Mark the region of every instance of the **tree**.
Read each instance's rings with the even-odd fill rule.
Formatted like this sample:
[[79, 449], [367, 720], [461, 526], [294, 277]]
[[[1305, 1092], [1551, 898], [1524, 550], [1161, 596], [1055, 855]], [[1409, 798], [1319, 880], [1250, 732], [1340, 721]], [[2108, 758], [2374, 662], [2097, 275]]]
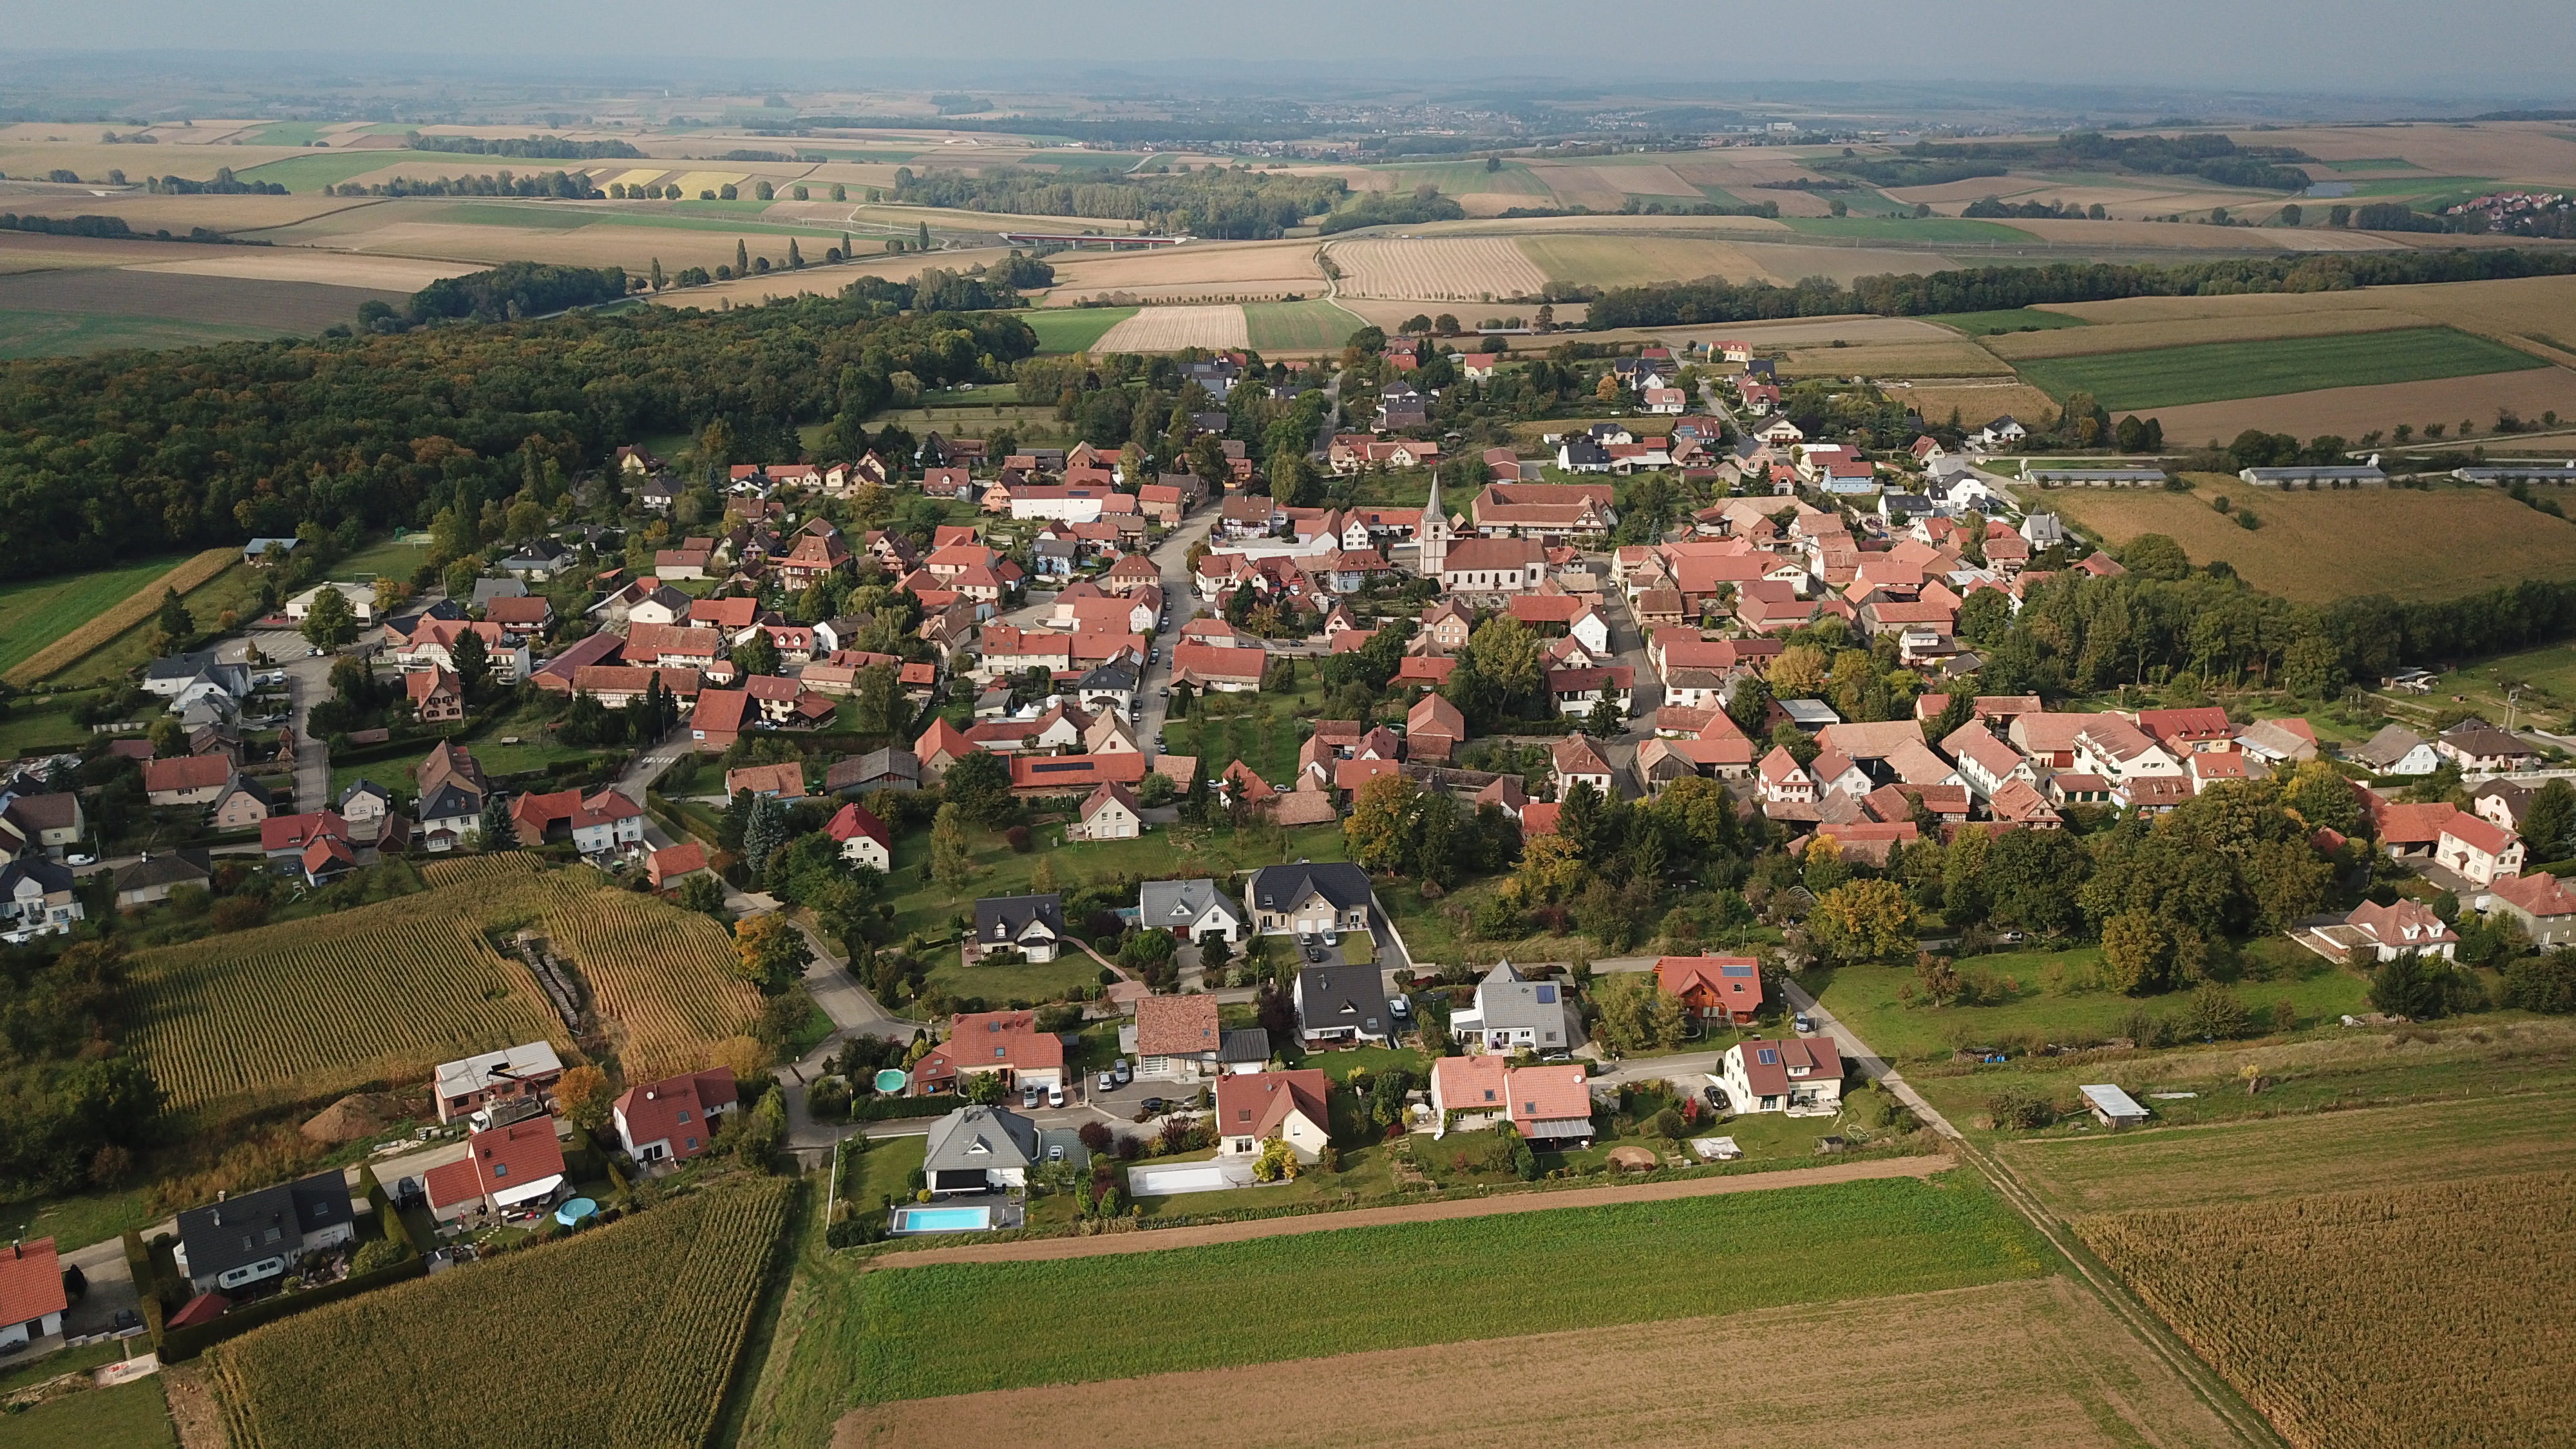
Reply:
[[730, 654], [731, 661], [744, 676], [775, 676], [779, 671], [779, 655], [776, 647], [766, 630], [756, 630], [741, 642], [735, 645]]
[[159, 605], [156, 620], [160, 633], [176, 647], [182, 647], [195, 636], [195, 625], [192, 616], [174, 589], [165, 587], [164, 596]]
[[515, 820], [511, 816], [507, 799], [496, 791], [486, 802], [481, 817], [481, 831], [484, 849], [488, 851], [505, 851], [517, 848], [520, 844]]
[[685, 910], [712, 916], [719, 916], [726, 907], [726, 897], [723, 883], [710, 872], [700, 871], [683, 880], [676, 901]]
[[319, 586], [302, 627], [302, 635], [317, 648], [335, 649], [355, 639], [358, 629], [357, 620], [349, 602], [336, 586], [326, 582]]
[[1790, 645], [1773, 659], [1767, 673], [1767, 682], [1774, 697], [1788, 699], [1814, 698], [1824, 690], [1827, 679], [1827, 662], [1823, 651], [1811, 645]]
[[2550, 863], [2566, 859], [2576, 851], [2576, 790], [2565, 778], [2552, 778], [2537, 792], [2526, 812], [2521, 831], [2527, 843], [2527, 857], [2535, 864]]
[[585, 1064], [570, 1068], [559, 1078], [553, 1090], [554, 1098], [565, 1119], [585, 1132], [597, 1132], [609, 1121], [613, 1096], [608, 1078], [596, 1067]]
[[787, 841], [787, 807], [773, 796], [755, 796], [750, 814], [745, 823], [742, 850], [745, 863], [755, 880], [763, 873], [772, 857]]
[[1820, 949], [1835, 960], [1850, 962], [1891, 959], [1914, 950], [1912, 910], [1899, 883], [1885, 879], [1847, 881], [1821, 896], [1807, 923]]
[[737, 251], [734, 267], [737, 276], [746, 275], [750, 271], [747, 247], [743, 240], [738, 238], [737, 243]]
[[1620, 734], [1626, 727], [1627, 717], [1606, 686], [1600, 697], [1584, 719], [1581, 732], [1599, 738], [1609, 738]]
[[468, 701], [480, 699], [490, 678], [490, 660], [488, 648], [480, 632], [469, 629], [459, 635], [450, 651], [451, 660], [463, 694]]
[[1351, 813], [1343, 823], [1351, 861], [1370, 871], [1395, 870], [1403, 860], [1405, 823], [1421, 790], [1412, 779], [1398, 774], [1381, 775], [1366, 781], [1354, 795]]
[[934, 818], [930, 840], [932, 877], [940, 886], [952, 888], [961, 887], [971, 879], [974, 868], [965, 828], [965, 814], [962, 807], [952, 801], [941, 805]]
[[768, 995], [779, 995], [801, 979], [804, 969], [813, 959], [811, 948], [803, 932], [781, 915], [768, 913], [747, 917], [735, 925], [735, 972], [741, 979], [753, 983]]
[[2563, 948], [2544, 955], [2528, 957], [2508, 965], [2503, 973], [2502, 1003], [2511, 1008], [2549, 1014], [2576, 1014], [2576, 949]]
[[1597, 980], [1592, 990], [1593, 1002], [1599, 1014], [1594, 1033], [1603, 1044], [1624, 1055], [1678, 1043], [1686, 1030], [1686, 1011], [1677, 995], [1661, 989], [1653, 972], [1620, 972], [1606, 974]]
[[2172, 959], [2173, 941], [2157, 918], [2142, 911], [2132, 910], [2115, 915], [2105, 922], [2102, 933], [2106, 984], [2130, 995], [2143, 995], [2163, 988]]
[[1478, 675], [1497, 691], [1504, 710], [1537, 696], [1542, 682], [1540, 663], [1541, 647], [1536, 634], [1525, 623], [1508, 614], [1498, 614], [1480, 623], [1470, 636], [1465, 655], [1474, 660]]
[[944, 799], [961, 810], [965, 819], [988, 827], [999, 826], [1013, 813], [1010, 766], [998, 755], [978, 749], [954, 761], [941, 779]]

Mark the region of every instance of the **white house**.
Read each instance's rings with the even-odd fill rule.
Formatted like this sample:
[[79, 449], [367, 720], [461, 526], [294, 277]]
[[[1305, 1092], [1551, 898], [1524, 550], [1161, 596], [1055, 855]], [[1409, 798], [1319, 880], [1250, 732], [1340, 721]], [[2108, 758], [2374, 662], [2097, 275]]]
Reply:
[[732, 1067], [720, 1067], [631, 1087], [613, 1103], [613, 1120], [622, 1149], [634, 1162], [681, 1161], [703, 1154], [713, 1143], [719, 1117], [739, 1107], [739, 1092]]
[[891, 831], [881, 820], [859, 803], [845, 803], [826, 825], [826, 833], [839, 844], [842, 856], [854, 864], [868, 866], [881, 873], [891, 873]]
[[53, 1237], [46, 1237], [27, 1242], [13, 1242], [0, 1256], [0, 1307], [9, 1321], [0, 1323], [0, 1351], [62, 1333], [62, 1316], [68, 1305]]
[[1320, 1069], [1230, 1075], [1219, 1079], [1216, 1088], [1216, 1122], [1220, 1156], [1257, 1156], [1270, 1139], [1284, 1140], [1302, 1162], [1315, 1162], [1329, 1142], [1328, 1079]]
[[372, 586], [353, 583], [339, 583], [333, 582], [314, 586], [288, 600], [285, 611], [289, 620], [300, 625], [309, 615], [313, 602], [325, 588], [337, 590], [347, 602], [355, 619], [362, 625], [375, 623], [375, 596]]
[[1229, 945], [1241, 943], [1247, 930], [1244, 913], [1213, 879], [1196, 879], [1173, 881], [1146, 881], [1140, 886], [1139, 928], [1168, 930], [1193, 943], [1209, 932], [1220, 934]]
[[1736, 1113], [1787, 1112], [1797, 1115], [1831, 1115], [1839, 1111], [1844, 1067], [1837, 1047], [1830, 1035], [1778, 1040], [1750, 1040], [1728, 1048], [1721, 1061], [1719, 1072], [1711, 1074], [1723, 1089]]

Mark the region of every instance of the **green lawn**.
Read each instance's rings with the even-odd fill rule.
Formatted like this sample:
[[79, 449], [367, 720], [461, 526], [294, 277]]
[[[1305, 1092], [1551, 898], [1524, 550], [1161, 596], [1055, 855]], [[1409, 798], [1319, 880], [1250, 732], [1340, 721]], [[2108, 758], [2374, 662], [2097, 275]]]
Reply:
[[425, 531], [413, 531], [404, 542], [387, 538], [345, 558], [331, 569], [332, 577], [339, 579], [360, 579], [378, 576], [389, 577], [408, 582], [429, 554], [429, 534]]
[[0, 673], [12, 669], [70, 631], [125, 600], [186, 559], [187, 555], [167, 555], [87, 573], [63, 575], [0, 584]]
[[[1827, 1009], [1891, 1062], [1944, 1060], [1961, 1046], [2005, 1047], [2018, 1052], [2021, 1038], [2036, 1035], [2044, 1042], [2064, 1044], [2119, 1036], [2124, 1019], [2141, 1007], [2159, 1016], [2177, 1016], [2186, 1002], [2183, 996], [2137, 998], [2086, 984], [2101, 959], [2098, 946], [2055, 952], [2040, 951], [1958, 958], [1960, 972], [2017, 981], [2019, 994], [1999, 1005], [1935, 1007], [1902, 1003], [1897, 992], [1917, 979], [1911, 967], [1850, 966], [1819, 973], [1825, 984], [1801, 978]], [[2248, 1005], [2268, 1010], [2281, 1000], [2292, 1002], [2302, 1025], [2313, 1025], [2348, 1012], [2366, 1011], [2367, 982], [2283, 940], [2284, 955], [2272, 956], [2270, 943], [2261, 943], [2262, 955], [2277, 964], [2278, 979], [2238, 981], [2233, 988]], [[2050, 965], [2064, 968], [2062, 995], [2051, 992]]]
[[1362, 325], [1361, 320], [1331, 301], [1313, 301], [1248, 303], [1244, 307], [1251, 346], [1260, 351], [1313, 350], [1336, 350]]
[[1857, 217], [1799, 217], [1781, 219], [1793, 232], [1809, 236], [1842, 237], [1892, 243], [1912, 242], [1928, 245], [1974, 242], [2027, 243], [2037, 239], [2030, 233], [1999, 222], [1948, 217], [1913, 218]]
[[291, 330], [247, 324], [208, 323], [169, 318], [10, 310], [0, 312], [0, 359], [87, 355], [123, 349], [165, 349], [214, 345], [242, 341], [262, 341], [291, 334]]
[[1040, 353], [1075, 353], [1088, 351], [1114, 326], [1132, 316], [1140, 309], [1135, 307], [1039, 308], [1020, 315], [1037, 335]]
[[1298, 690], [1284, 695], [1266, 691], [1250, 695], [1209, 696], [1198, 702], [1189, 718], [1168, 721], [1163, 732], [1169, 753], [1199, 758], [1201, 772], [1213, 778], [1239, 758], [1272, 785], [1292, 784], [1305, 735], [1296, 722], [1314, 717], [1322, 702], [1317, 660], [1305, 659], [1297, 664], [1301, 674]]
[[[1513, 1332], [1544, 1332], [1941, 1289], [2042, 1276], [2052, 1271], [2045, 1247], [1981, 1186], [1954, 1173], [1941, 1181], [1877, 1180], [1802, 1189], [1331, 1231], [1153, 1253], [1000, 1265], [949, 1265], [850, 1275], [809, 1285], [838, 1299], [835, 1323], [807, 1325], [801, 1371], [835, 1376], [849, 1398], [880, 1401], [1303, 1358], [1381, 1348], [1455, 1342], [1491, 1335], [1498, 1306], [1508, 1304]], [[1187, 1315], [1185, 1327], [1166, 1332], [1023, 1332], [1031, 1304], [1079, 1305], [1085, 1323], [1141, 1324], [1173, 1304], [1225, 1302], [1230, 1312]]]
[[83, 1391], [46, 1402], [25, 1412], [0, 1414], [0, 1449], [60, 1449], [71, 1444], [86, 1449], [164, 1449], [179, 1442], [169, 1415], [160, 1377], [155, 1375], [112, 1388]]
[[1956, 329], [1972, 337], [2036, 330], [2052, 330], [2093, 325], [2088, 318], [2031, 308], [2019, 308], [1931, 315], [1918, 319]]
[[2548, 367], [2543, 359], [2446, 327], [2396, 331], [2210, 344], [2030, 360], [2016, 365], [2023, 380], [2062, 399], [2077, 391], [2092, 392], [2104, 407], [2114, 410], [2165, 407], [2341, 387], [2398, 383]]
[[313, 192], [401, 163], [422, 162], [452, 167], [452, 174], [479, 174], [507, 168], [521, 173], [540, 168], [523, 159], [404, 150], [329, 150], [273, 161], [241, 171], [240, 178], [282, 184], [293, 192]]

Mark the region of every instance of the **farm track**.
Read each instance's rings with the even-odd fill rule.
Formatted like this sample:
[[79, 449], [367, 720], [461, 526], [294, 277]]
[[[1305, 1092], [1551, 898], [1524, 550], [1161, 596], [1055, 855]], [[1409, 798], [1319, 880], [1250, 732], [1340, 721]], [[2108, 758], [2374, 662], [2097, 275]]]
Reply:
[[881, 1255], [868, 1264], [869, 1271], [963, 1263], [1027, 1262], [1140, 1253], [1334, 1230], [1681, 1199], [1899, 1177], [1925, 1178], [1957, 1165], [1941, 1156], [1914, 1156], [1841, 1165], [1653, 1183], [1631, 1188], [1596, 1188], [1518, 1193], [1500, 1197], [1464, 1199], [1077, 1238], [1053, 1238], [903, 1251]]

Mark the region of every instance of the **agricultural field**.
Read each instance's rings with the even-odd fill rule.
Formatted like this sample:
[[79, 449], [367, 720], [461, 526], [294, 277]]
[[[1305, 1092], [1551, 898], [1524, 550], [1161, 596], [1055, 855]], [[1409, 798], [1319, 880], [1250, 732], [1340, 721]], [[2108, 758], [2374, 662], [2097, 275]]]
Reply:
[[[435, 1277], [417, 1279], [270, 1324], [214, 1348], [206, 1357], [234, 1449], [328, 1449], [362, 1443], [461, 1449], [702, 1444], [713, 1430], [758, 1301], [768, 1282], [795, 1189], [783, 1180], [722, 1182], [609, 1225]], [[464, 1322], [550, 1324], [555, 1331], [518, 1336], [507, 1353], [495, 1353], [487, 1335], [456, 1330]], [[315, 1363], [337, 1364], [328, 1393], [313, 1392]]]
[[[2057, 510], [2114, 547], [2148, 531], [2172, 536], [2196, 563], [2223, 558], [2253, 587], [2302, 602], [2321, 603], [2356, 594], [2383, 592], [2402, 600], [2455, 598], [2525, 579], [2576, 577], [2576, 524], [2543, 515], [2496, 490], [2473, 488], [2285, 492], [2252, 488], [2223, 475], [2193, 474], [2194, 494], [2157, 490], [2019, 489], [2025, 505]], [[2234, 520], [2250, 509], [2261, 526], [2248, 531]], [[2231, 515], [2211, 507], [2217, 496], [2231, 501]]]
[[1614, 288], [1719, 276], [1738, 281], [1781, 279], [1763, 267], [1743, 245], [1723, 240], [1682, 237], [1629, 237], [1547, 234], [1522, 237], [1517, 243], [1524, 256], [1543, 270], [1549, 280], [1605, 288]]
[[2013, 368], [1973, 342], [1955, 337], [1946, 340], [1806, 348], [1792, 351], [1779, 364], [1782, 378], [1856, 376], [1913, 378], [2012, 377]]
[[603, 1024], [637, 1071], [679, 1070], [703, 1064], [705, 1046], [746, 1029], [759, 1001], [729, 970], [730, 951], [721, 928], [666, 903], [607, 887], [586, 869], [537, 872], [524, 855], [512, 861], [456, 862], [425, 893], [137, 954], [133, 970], [144, 1004], [137, 1037], [172, 1105], [183, 1110], [297, 1101], [412, 1072], [464, 1052], [530, 1039], [563, 1040], [563, 1030], [522, 963], [493, 951], [485, 932], [527, 925], [545, 933], [590, 983]]
[[2046, 394], [2015, 379], [1992, 382], [1966, 379], [1928, 379], [1891, 388], [1890, 396], [1913, 407], [1929, 421], [1940, 422], [1955, 410], [1965, 425], [1972, 427], [1994, 417], [2008, 414], [2031, 424], [2055, 417], [2057, 403]]
[[2250, 427], [2307, 438], [2328, 433], [2352, 439], [2407, 423], [2420, 429], [2437, 421], [2455, 429], [2464, 418], [2481, 429], [2476, 440], [2494, 452], [2528, 449], [2562, 460], [2569, 451], [2564, 435], [2547, 441], [2508, 438], [2488, 432], [2500, 409], [2534, 422], [2549, 412], [2576, 419], [2576, 370], [2543, 366], [2443, 380], [2336, 388], [2157, 410], [2170, 446], [2231, 439]]
[[2426, 328], [2428, 319], [2400, 309], [2347, 308], [2298, 313], [2254, 314], [2147, 322], [2097, 322], [2054, 308], [2031, 308], [2015, 314], [2048, 329], [1989, 338], [1987, 344], [1998, 356], [2017, 362], [2090, 354], [2128, 353], [2225, 342], [2263, 342], [2295, 337], [2322, 337], [2356, 333], [2413, 331]]
[[168, 574], [181, 558], [167, 556], [95, 572], [24, 580], [0, 586], [0, 676], [12, 672], [40, 650]]
[[1038, 335], [1040, 352], [1053, 354], [1086, 352], [1094, 349], [1103, 335], [1139, 311], [1134, 307], [1101, 307], [1097, 308], [1049, 308], [1023, 313], [1022, 318]]
[[2088, 320], [2062, 312], [2033, 307], [1932, 315], [1920, 319], [1957, 330], [1971, 338], [2091, 326]]
[[1249, 335], [1243, 308], [1239, 305], [1168, 305], [1141, 308], [1132, 316], [1110, 328], [1096, 344], [1099, 351], [1139, 353], [1175, 351], [1189, 347], [1219, 349], [1248, 347]]
[[1536, 295], [1548, 284], [1549, 276], [1508, 237], [1373, 237], [1330, 244], [1327, 255], [1343, 270], [1342, 290], [1354, 296], [1432, 301], [1474, 301]]
[[0, 360], [60, 356], [84, 356], [119, 350], [213, 346], [229, 342], [266, 340], [289, 332], [243, 324], [217, 324], [129, 317], [103, 317], [69, 313], [0, 311]]
[[1317, 245], [1311, 237], [1257, 242], [1198, 242], [1147, 251], [1105, 252], [1076, 249], [1057, 253], [1048, 259], [1058, 278], [1049, 300], [1062, 303], [1093, 297], [1150, 301], [1199, 299], [1230, 302], [1317, 297], [1326, 290], [1326, 280], [1316, 260]]
[[2030, 361], [2018, 368], [2024, 380], [2062, 398], [2075, 391], [2089, 391], [2114, 410], [2149, 409], [2335, 387], [2376, 385], [2498, 373], [2548, 366], [2540, 358], [2446, 327], [2404, 331], [2220, 343]]
[[1337, 351], [1352, 333], [1364, 325], [1359, 317], [1326, 300], [1246, 304], [1244, 310], [1251, 346], [1263, 352]]
[[[2242, 1443], [2093, 1299], [2055, 1277], [1860, 1302], [1769, 1309], [1658, 1324], [1654, 1351], [1640, 1353], [1635, 1328], [1610, 1327], [1343, 1354], [1331, 1358], [915, 1400], [857, 1410], [834, 1441], [847, 1449], [904, 1444], [1045, 1442], [1073, 1449], [1189, 1449], [1213, 1441], [1272, 1449], [1346, 1443], [1348, 1421], [1311, 1412], [1312, 1386], [1321, 1379], [1369, 1386], [1369, 1443], [1405, 1449], [1456, 1444], [1462, 1422], [1510, 1423], [1529, 1442], [1620, 1445], [1751, 1444], [1830, 1429], [1834, 1437], [1890, 1446], [1965, 1442], [2006, 1446], [2228, 1445]], [[1755, 1362], [1764, 1364], [1764, 1391], [1711, 1406], [1706, 1389]], [[1805, 1351], [1817, 1341], [1837, 1345], [1831, 1354]]]
[[128, 632], [157, 625], [157, 612], [165, 592], [176, 590], [203, 628], [215, 626], [218, 615], [197, 613], [193, 599], [202, 587], [228, 570], [240, 567], [238, 550], [218, 547], [183, 560], [162, 559], [100, 573], [13, 586], [0, 600], [0, 675], [22, 684], [60, 674]]
[[1805, 236], [1866, 240], [1883, 244], [1904, 243], [1928, 248], [1983, 243], [2011, 246], [2030, 244], [2032, 235], [2002, 222], [1944, 217], [1920, 218], [1822, 217], [1790, 217], [1785, 223], [1792, 231]]
[[2576, 357], [2576, 275], [2458, 283], [2374, 287], [2335, 292], [2248, 294], [2209, 297], [2141, 298], [2053, 305], [2050, 309], [2104, 324], [2183, 321], [2203, 319], [2278, 318], [2351, 310], [2397, 312], [2421, 318], [2424, 325], [2446, 326], [2500, 340], [2520, 339]]
[[314, 192], [400, 166], [422, 168], [422, 174], [464, 175], [511, 169], [520, 173], [558, 169], [579, 163], [550, 163], [509, 158], [389, 149], [311, 151], [236, 171], [242, 179], [280, 184], [295, 192]]
[[[2085, 1242], [2297, 1447], [2564, 1443], [2576, 1438], [2576, 1398], [2568, 1395], [2558, 1334], [2576, 1315], [2576, 1278], [2566, 1272], [2565, 1247], [2576, 1232], [2576, 1174], [2557, 1172], [2323, 1194], [2216, 1209], [2151, 1210], [2083, 1220], [2076, 1227]], [[2482, 1344], [2483, 1353], [2424, 1353], [2427, 1343]]]
[[[805, 1400], [852, 1405], [1460, 1342], [1492, 1332], [1494, 1303], [1511, 1303], [1510, 1327], [1523, 1332], [1582, 1329], [2046, 1278], [2045, 1249], [1979, 1184], [1954, 1173], [1928, 1182], [1913, 1178], [1317, 1232], [1195, 1248], [1038, 1262], [866, 1270], [848, 1259], [821, 1261], [799, 1289], [817, 1299], [790, 1351], [772, 1356], [768, 1376], [798, 1383]], [[1220, 1291], [1245, 1311], [1195, 1320], [1190, 1333], [1019, 1335], [1006, 1331], [1031, 1301], [1082, 1302], [1099, 1321], [1136, 1321], [1135, 1312]], [[812, 1443], [811, 1425], [753, 1425], [747, 1443]], [[1311, 1292], [1317, 1280], [1340, 1285], [1331, 1295]], [[1488, 1291], [1454, 1292], [1469, 1280]]]
[[109, 1388], [83, 1390], [44, 1402], [21, 1412], [0, 1413], [0, 1449], [55, 1449], [76, 1444], [85, 1449], [174, 1449], [179, 1441], [170, 1419], [161, 1378], [156, 1375]]
[[[409, 293], [325, 282], [263, 280], [143, 270], [130, 266], [88, 266], [0, 275], [0, 313], [51, 313], [157, 322], [177, 322], [307, 334], [354, 321], [359, 305], [370, 299], [400, 304]], [[134, 260], [198, 266], [217, 259], [207, 256], [217, 248], [190, 247], [178, 258], [159, 253]], [[329, 276], [342, 258], [316, 253], [306, 255], [318, 275]]]

